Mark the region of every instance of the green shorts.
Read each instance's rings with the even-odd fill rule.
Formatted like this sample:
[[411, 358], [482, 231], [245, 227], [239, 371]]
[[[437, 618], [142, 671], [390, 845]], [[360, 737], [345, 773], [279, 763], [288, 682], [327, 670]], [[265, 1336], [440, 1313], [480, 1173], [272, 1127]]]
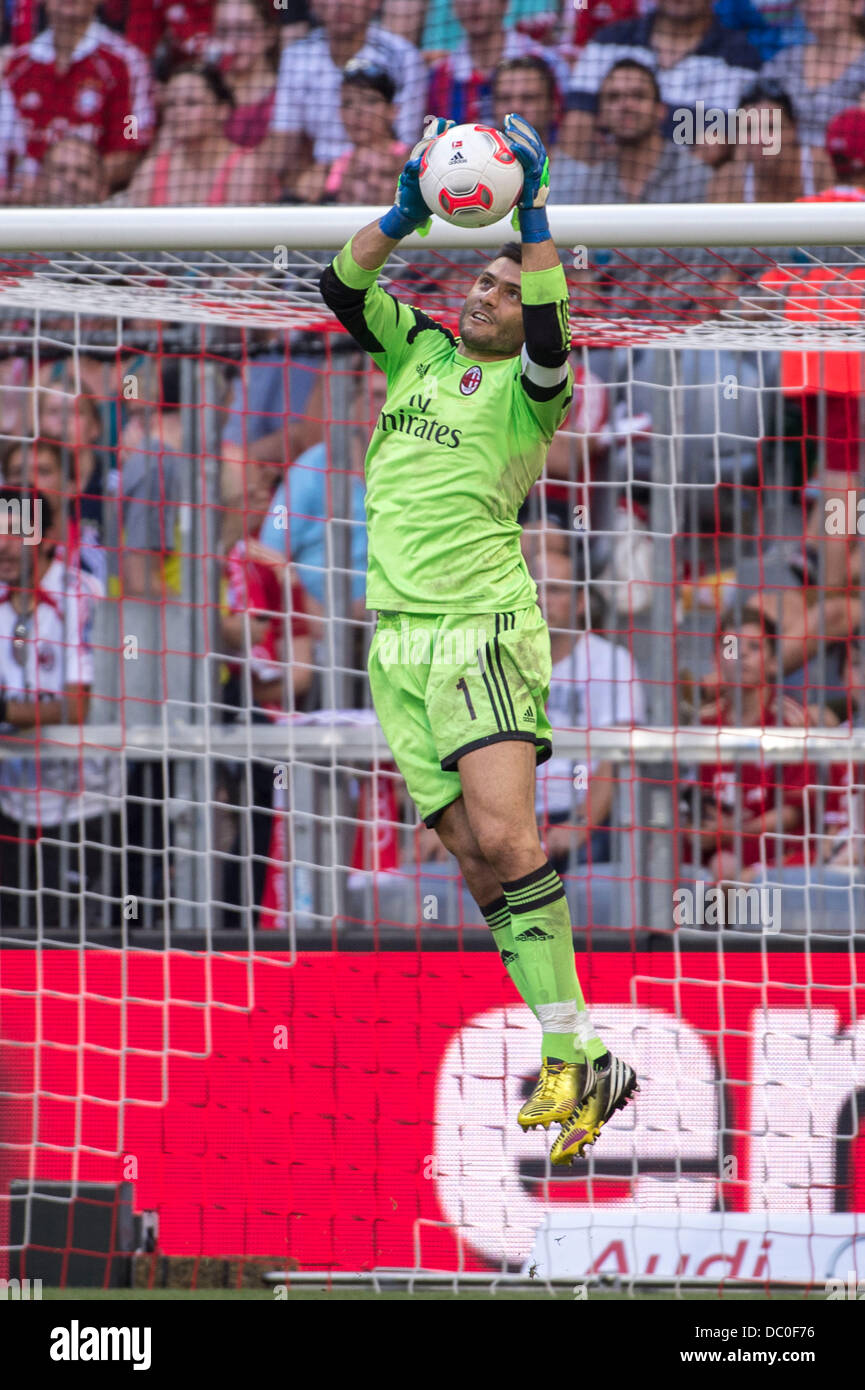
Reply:
[[457, 762], [467, 752], [505, 739], [533, 742], [538, 764], [552, 756], [551, 727], [545, 711], [551, 676], [549, 631], [537, 605], [511, 613], [433, 616], [410, 613], [380, 612], [369, 655], [368, 670], [375, 709], [396, 763], [425, 824], [434, 826], [444, 809], [462, 794]]

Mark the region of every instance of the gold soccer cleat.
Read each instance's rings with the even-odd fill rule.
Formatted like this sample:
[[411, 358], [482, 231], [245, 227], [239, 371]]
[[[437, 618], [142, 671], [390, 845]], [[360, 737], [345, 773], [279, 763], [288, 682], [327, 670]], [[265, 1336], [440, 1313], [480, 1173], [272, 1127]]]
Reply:
[[544, 1059], [536, 1086], [518, 1114], [518, 1122], [524, 1130], [533, 1129], [540, 1125], [546, 1129], [552, 1121], [561, 1124], [568, 1120], [577, 1104], [583, 1097], [588, 1069], [585, 1063], [568, 1063]]
[[628, 1101], [639, 1089], [635, 1071], [626, 1063], [610, 1055], [606, 1067], [599, 1071], [592, 1069], [593, 1084], [580, 1106], [576, 1108], [565, 1123], [551, 1150], [550, 1161], [553, 1166], [568, 1166], [595, 1142], [603, 1126], [615, 1112], [624, 1108]]

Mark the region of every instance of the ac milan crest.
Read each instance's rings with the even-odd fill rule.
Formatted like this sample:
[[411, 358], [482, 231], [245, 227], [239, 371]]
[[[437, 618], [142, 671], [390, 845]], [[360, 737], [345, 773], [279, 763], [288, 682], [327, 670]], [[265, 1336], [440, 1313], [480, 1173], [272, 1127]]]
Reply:
[[480, 367], [476, 365], [466, 370], [461, 379], [459, 388], [462, 395], [468, 396], [474, 393], [478, 388], [482, 380], [482, 371]]

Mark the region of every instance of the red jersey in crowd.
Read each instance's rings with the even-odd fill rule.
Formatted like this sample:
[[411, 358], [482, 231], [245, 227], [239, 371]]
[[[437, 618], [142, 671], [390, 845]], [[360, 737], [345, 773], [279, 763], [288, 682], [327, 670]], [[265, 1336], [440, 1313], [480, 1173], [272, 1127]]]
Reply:
[[5, 78], [26, 133], [26, 153], [33, 166], [39, 166], [48, 145], [74, 133], [92, 143], [102, 155], [144, 148], [150, 143], [155, 123], [151, 78], [145, 55], [101, 23], [91, 22], [73, 53], [65, 73], [58, 70], [52, 30], [46, 29], [33, 41], [13, 51], [7, 63]]
[[176, 55], [189, 59], [203, 57], [212, 28], [214, 0], [108, 0], [104, 0], [101, 9], [107, 22], [123, 32], [127, 40], [148, 55], [152, 55], [161, 39], [165, 37]]
[[572, 31], [566, 37], [566, 42], [576, 47], [581, 47], [589, 42], [598, 30], [610, 24], [633, 18], [646, 11], [646, 6], [637, 3], [637, 0], [589, 0], [574, 8]]
[[[270, 620], [263, 637], [250, 648], [249, 657], [251, 673], [263, 681], [271, 681], [279, 677], [289, 656], [285, 639], [285, 593], [276, 567], [246, 558], [246, 540], [238, 540], [226, 559], [226, 606], [230, 614], [246, 612], [269, 616]], [[301, 584], [293, 583], [291, 591], [291, 637], [307, 636], [309, 629], [304, 613], [304, 592]], [[276, 701], [263, 706], [277, 714], [283, 709]]]
[[785, 863], [802, 867], [806, 863], [818, 863], [826, 860], [854, 835], [861, 836], [863, 832], [863, 813], [862, 790], [865, 768], [849, 761], [829, 765], [827, 786], [826, 771], [820, 770], [816, 779], [818, 784], [812, 796], [813, 813], [810, 819], [807, 852], [805, 842]]
[[[752, 835], [737, 833], [728, 846], [719, 837], [717, 846], [710, 845], [705, 853], [707, 858], [718, 849], [728, 848], [737, 855], [743, 868], [764, 862], [770, 867], [780, 862], [791, 863], [803, 852], [806, 788], [818, 782], [815, 769], [807, 763], [795, 762], [776, 765], [767, 763], [702, 765], [700, 777], [701, 799], [703, 807], [714, 797], [720, 814], [732, 815], [736, 812], [737, 800], [742, 824], [788, 806], [796, 810], [796, 822], [782, 834], [781, 828]], [[779, 725], [774, 700], [767, 700], [761, 709], [758, 724], [760, 728], [793, 727], [786, 719]], [[719, 723], [730, 724], [732, 719], [726, 714]], [[780, 796], [776, 801], [776, 788], [780, 782]]]

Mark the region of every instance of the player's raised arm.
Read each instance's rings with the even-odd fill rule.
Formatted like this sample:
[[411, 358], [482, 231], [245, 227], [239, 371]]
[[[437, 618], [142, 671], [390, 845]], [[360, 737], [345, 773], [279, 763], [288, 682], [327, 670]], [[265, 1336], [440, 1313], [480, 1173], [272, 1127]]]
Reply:
[[517, 114], [505, 117], [504, 134], [524, 170], [524, 187], [517, 209], [522, 246], [521, 286], [524, 335], [522, 384], [532, 411], [551, 437], [562, 421], [571, 397], [573, 376], [568, 360], [571, 342], [567, 285], [563, 268], [550, 232], [545, 205], [549, 191], [550, 169], [548, 157], [541, 138], [530, 124]]
[[398, 352], [405, 343], [406, 334], [415, 325], [417, 312], [401, 303], [376, 284], [378, 274], [392, 251], [402, 238], [428, 225], [430, 213], [420, 194], [419, 175], [421, 157], [429, 143], [454, 123], [445, 119], [429, 117], [422, 139], [416, 144], [399, 178], [395, 204], [383, 217], [359, 230], [322, 274], [319, 283], [323, 299], [362, 349], [370, 353], [383, 367], [387, 356]]

